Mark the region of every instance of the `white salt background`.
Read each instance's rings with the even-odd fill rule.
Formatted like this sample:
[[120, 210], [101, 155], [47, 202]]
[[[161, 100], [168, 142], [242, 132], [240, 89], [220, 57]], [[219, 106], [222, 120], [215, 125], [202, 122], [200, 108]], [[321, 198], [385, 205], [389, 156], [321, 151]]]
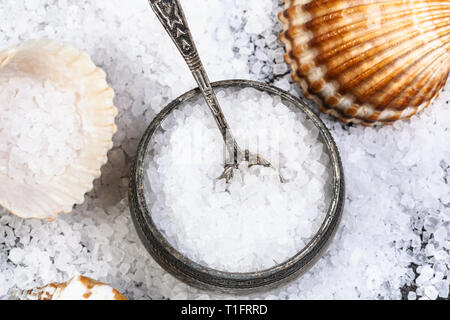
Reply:
[[[2, 0], [0, 4], [0, 46], [4, 48], [29, 39], [46, 37], [67, 42], [79, 49], [86, 50], [107, 73], [109, 82], [116, 92], [118, 134], [114, 137], [115, 147], [100, 179], [96, 181], [94, 190], [87, 195], [85, 204], [77, 207], [71, 215], [61, 216], [54, 222], [22, 220], [0, 210], [0, 297], [7, 300], [9, 291], [18, 287], [27, 288], [65, 280], [80, 273], [111, 284], [131, 299], [146, 299], [223, 298], [193, 289], [174, 279], [160, 268], [149, 256], [136, 236], [127, 207], [126, 198], [128, 168], [140, 137], [154, 115], [172, 99], [195, 86], [189, 71], [152, 12], [146, 0], [99, 0], [95, 1], [43, 0], [10, 1]], [[433, 106], [410, 121], [403, 121], [389, 127], [371, 128], [345, 126], [326, 116], [321, 116], [331, 131], [340, 149], [346, 175], [347, 197], [343, 218], [335, 239], [324, 257], [302, 278], [281, 289], [249, 298], [287, 299], [308, 298], [378, 298], [383, 299], [448, 297], [449, 282], [450, 174], [450, 110], [448, 106], [450, 86]], [[282, 62], [283, 48], [277, 38], [282, 27], [275, 15], [283, 8], [280, 0], [182, 0], [183, 5], [201, 55], [212, 80], [243, 78], [266, 81], [299, 95], [299, 88], [290, 82], [287, 66]]]

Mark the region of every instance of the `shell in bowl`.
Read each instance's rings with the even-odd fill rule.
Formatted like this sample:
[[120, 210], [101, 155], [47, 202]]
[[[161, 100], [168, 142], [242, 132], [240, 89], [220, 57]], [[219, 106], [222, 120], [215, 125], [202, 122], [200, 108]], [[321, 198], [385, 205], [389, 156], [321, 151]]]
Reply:
[[77, 276], [64, 283], [52, 283], [43, 287], [20, 291], [16, 297], [20, 300], [129, 300], [115, 289], [105, 284], [84, 276]]
[[314, 98], [324, 113], [330, 114], [345, 122], [360, 123], [364, 125], [388, 124], [400, 119], [408, 118], [427, 107], [439, 94], [445, 83], [450, 70], [450, 1], [417, 1], [349, 0], [285, 0], [285, 10], [278, 15], [284, 26], [284, 30], [280, 37], [286, 48], [285, 60], [292, 66], [294, 81], [299, 82], [307, 97]]
[[[100, 177], [100, 167], [107, 162], [107, 152], [113, 146], [112, 137], [116, 130], [114, 120], [118, 110], [113, 105], [114, 91], [107, 85], [105, 73], [94, 64], [88, 55], [65, 44], [61, 44], [51, 40], [33, 40], [0, 52], [0, 134], [2, 138], [0, 145], [0, 204], [14, 214], [23, 218], [46, 218], [52, 220], [61, 212], [69, 213], [74, 204], [83, 202], [85, 193], [92, 188], [94, 179]], [[45, 171], [48, 175], [40, 174]]]

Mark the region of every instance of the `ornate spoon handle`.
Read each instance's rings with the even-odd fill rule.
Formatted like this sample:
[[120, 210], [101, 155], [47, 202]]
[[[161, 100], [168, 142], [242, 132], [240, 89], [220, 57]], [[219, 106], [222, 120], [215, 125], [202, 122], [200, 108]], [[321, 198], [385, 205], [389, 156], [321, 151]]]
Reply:
[[182, 9], [178, 0], [149, 0], [150, 5], [158, 18], [170, 36], [185, 60], [193, 75], [215, 119], [227, 147], [231, 155], [234, 155], [234, 161], [237, 162], [237, 157], [242, 155], [242, 154], [233, 136], [217, 99], [206, 72], [200, 59], [199, 55]]

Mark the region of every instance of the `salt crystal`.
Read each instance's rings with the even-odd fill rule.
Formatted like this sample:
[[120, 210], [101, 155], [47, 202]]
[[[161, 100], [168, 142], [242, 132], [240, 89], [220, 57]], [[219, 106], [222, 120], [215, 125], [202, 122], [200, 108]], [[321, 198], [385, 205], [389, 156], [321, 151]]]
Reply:
[[188, 297], [187, 293], [183, 292], [181, 292], [179, 293], [172, 298], [172, 300], [184, 300], [188, 299]]
[[100, 227], [100, 232], [101, 232], [103, 236], [108, 238], [112, 236], [114, 231], [113, 230], [109, 225], [105, 224], [101, 224]]
[[450, 283], [448, 279], [446, 280], [448, 281], [441, 281], [435, 285], [439, 292], [439, 297], [446, 299], [449, 297]]
[[412, 291], [411, 290], [408, 294], [407, 299], [410, 300], [416, 300], [417, 298], [416, 293]]
[[438, 243], [443, 244], [444, 244], [444, 242], [448, 240], [448, 232], [445, 226], [441, 226], [441, 227], [437, 229], [434, 233], [434, 238]]
[[425, 286], [424, 292], [427, 297], [432, 300], [436, 300], [439, 294], [435, 287], [431, 285], [426, 287]]
[[273, 67], [273, 71], [275, 75], [278, 75], [286, 73], [288, 70], [288, 68], [286, 64], [284, 63], [280, 63], [282, 64], [275, 64]]
[[14, 248], [12, 249], [11, 249], [8, 257], [13, 263], [18, 264], [21, 262], [24, 257], [25, 252], [24, 251], [23, 249], [18, 248]]
[[119, 269], [120, 269], [120, 271], [124, 276], [127, 273], [130, 268], [130, 265], [127, 263], [122, 263]]

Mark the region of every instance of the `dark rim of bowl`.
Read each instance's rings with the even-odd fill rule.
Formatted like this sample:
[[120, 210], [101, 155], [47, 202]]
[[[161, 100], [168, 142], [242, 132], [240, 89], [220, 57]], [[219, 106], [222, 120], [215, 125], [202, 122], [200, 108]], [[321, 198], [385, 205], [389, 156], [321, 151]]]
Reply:
[[131, 172], [129, 192], [129, 202], [132, 219], [138, 234], [145, 247], [154, 259], [167, 271], [180, 280], [188, 284], [201, 289], [213, 291], [217, 293], [248, 294], [266, 291], [283, 285], [303, 274], [321, 257], [334, 235], [341, 218], [344, 206], [345, 190], [343, 167], [337, 147], [329, 131], [321, 120], [311, 109], [306, 102], [274, 86], [255, 81], [237, 80], [218, 81], [212, 84], [215, 89], [223, 89], [231, 87], [242, 88], [251, 87], [280, 97], [302, 111], [313, 124], [318, 128], [330, 158], [330, 165], [334, 174], [332, 185], [332, 198], [325, 218], [321, 226], [314, 236], [304, 248], [293, 257], [282, 263], [271, 268], [255, 272], [240, 273], [219, 271], [199, 264], [191, 260], [172, 247], [155, 225], [153, 221], [145, 199], [144, 188], [145, 162], [148, 147], [153, 135], [167, 116], [184, 102], [196, 96], [201, 94], [198, 88], [187, 92], [171, 102], [156, 116], [147, 129], [142, 138], [138, 147]]

